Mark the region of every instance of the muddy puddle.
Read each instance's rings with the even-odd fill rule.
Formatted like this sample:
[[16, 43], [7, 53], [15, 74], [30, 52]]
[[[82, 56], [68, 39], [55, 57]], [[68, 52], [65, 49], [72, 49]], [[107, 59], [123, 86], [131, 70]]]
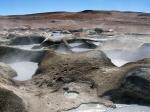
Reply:
[[[31, 44], [29, 45], [15, 45], [10, 47], [12, 47], [21, 49], [26, 50], [36, 50], [35, 47], [37, 47], [41, 45], [39, 44]], [[42, 48], [38, 49], [37, 50], [41, 50]]]
[[98, 104], [90, 103], [92, 104], [88, 103], [90, 104], [81, 104], [78, 108], [69, 110], [70, 111], [65, 111], [68, 112], [104, 112], [111, 109], [112, 108], [108, 108], [102, 105]]
[[32, 74], [33, 76], [34, 74], [38, 68], [38, 63], [26, 61], [22, 62], [17, 62], [9, 64], [17, 73], [17, 76], [13, 78], [20, 81], [23, 81], [28, 80], [32, 78]]
[[[32, 44], [30, 45], [16, 45], [10, 46], [6, 47], [8, 46], [3, 46], [4, 52], [2, 56], [0, 57], [2, 62], [6, 63], [7, 64], [13, 69], [16, 71], [17, 75], [17, 76], [13, 78], [16, 80], [23, 81], [32, 79], [32, 77], [35, 73], [38, 68], [38, 65], [43, 56], [41, 56], [45, 54], [44, 53], [41, 49], [34, 49], [32, 48], [41, 44]], [[39, 59], [36, 59], [37, 58]]]
[[75, 91], [67, 91], [69, 92], [65, 92], [64, 95], [66, 98], [71, 99], [76, 99], [79, 95], [79, 93]]
[[133, 105], [116, 104], [116, 108], [107, 107], [103, 105], [99, 104], [90, 103], [88, 104], [82, 104], [78, 107], [64, 112], [149, 112], [150, 108], [150, 107], [145, 106]]
[[147, 58], [149, 58], [150, 56], [150, 43], [146, 43], [144, 44], [138, 48], [133, 50], [126, 50], [118, 49], [108, 50], [104, 51], [108, 57], [109, 58], [110, 58], [113, 64], [119, 67], [120, 67], [127, 63], [131, 62], [135, 62], [142, 59]]

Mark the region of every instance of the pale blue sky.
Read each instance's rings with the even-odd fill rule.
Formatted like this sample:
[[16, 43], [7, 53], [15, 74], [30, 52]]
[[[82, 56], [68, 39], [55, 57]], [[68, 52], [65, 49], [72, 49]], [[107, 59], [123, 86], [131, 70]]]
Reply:
[[114, 10], [129, 11], [148, 12], [150, 12], [150, 0], [1, 0], [0, 3], [0, 15], [6, 15], [27, 14], [43, 12], [58, 11], [79, 11], [88, 9], [102, 10]]

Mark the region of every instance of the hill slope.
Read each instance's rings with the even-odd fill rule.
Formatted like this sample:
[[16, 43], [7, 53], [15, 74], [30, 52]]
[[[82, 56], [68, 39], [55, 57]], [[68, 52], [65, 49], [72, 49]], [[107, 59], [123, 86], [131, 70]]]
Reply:
[[78, 12], [53, 12], [41, 13], [25, 15], [4, 16], [0, 16], [0, 27], [1, 29], [6, 28], [11, 28], [18, 27], [29, 26], [33, 28], [38, 28], [65, 29], [70, 29], [89, 28], [98, 27], [106, 29], [113, 29], [117, 31], [126, 32], [149, 32], [150, 30], [150, 14], [146, 13], [136, 12], [129, 12], [109, 11], [100, 11], [88, 10], [84, 10], [86, 11]]

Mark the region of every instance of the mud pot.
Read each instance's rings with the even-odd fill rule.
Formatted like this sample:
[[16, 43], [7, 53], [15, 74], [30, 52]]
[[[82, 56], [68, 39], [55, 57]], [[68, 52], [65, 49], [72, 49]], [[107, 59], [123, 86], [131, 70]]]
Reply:
[[16, 80], [23, 81], [28, 80], [32, 78], [32, 74], [33, 76], [38, 68], [38, 63], [25, 61], [26, 62], [17, 62], [9, 64], [17, 73], [17, 76], [13, 78]]

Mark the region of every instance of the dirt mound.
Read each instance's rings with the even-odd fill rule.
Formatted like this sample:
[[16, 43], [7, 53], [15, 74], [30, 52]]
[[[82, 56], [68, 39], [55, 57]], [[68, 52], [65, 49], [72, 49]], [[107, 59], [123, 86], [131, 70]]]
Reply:
[[11, 91], [1, 88], [0, 89], [0, 112], [26, 112], [25, 107], [22, 100], [20, 99], [22, 98], [20, 98]]
[[14, 85], [16, 84], [12, 79], [13, 77], [17, 75], [17, 74], [11, 67], [4, 63], [1, 63], [0, 61], [0, 84]]
[[[107, 66], [108, 67], [113, 67], [113, 65], [111, 62], [102, 51], [91, 51], [89, 52], [79, 53], [63, 55], [59, 55], [51, 52], [50, 53], [46, 55], [39, 68], [37, 72], [37, 75], [34, 76], [36, 84], [37, 84], [40, 86], [46, 85], [47, 86], [51, 87], [59, 85], [59, 86], [66, 83], [73, 82], [79, 82], [88, 83], [92, 86], [96, 86], [94, 85], [98, 82], [93, 80], [93, 77], [97, 77], [99, 74], [102, 68]], [[99, 70], [98, 74], [94, 72], [98, 71]], [[91, 75], [93, 72], [93, 76]]]
[[132, 104], [149, 105], [150, 103], [150, 98], [149, 94], [150, 88], [150, 68], [150, 59], [145, 59], [135, 62], [129, 63], [122, 67], [121, 69], [125, 71], [124, 72], [119, 74], [124, 76], [120, 79], [120, 83], [118, 87], [110, 90], [104, 93], [102, 96], [109, 96], [111, 101], [115, 102], [115, 103]]

